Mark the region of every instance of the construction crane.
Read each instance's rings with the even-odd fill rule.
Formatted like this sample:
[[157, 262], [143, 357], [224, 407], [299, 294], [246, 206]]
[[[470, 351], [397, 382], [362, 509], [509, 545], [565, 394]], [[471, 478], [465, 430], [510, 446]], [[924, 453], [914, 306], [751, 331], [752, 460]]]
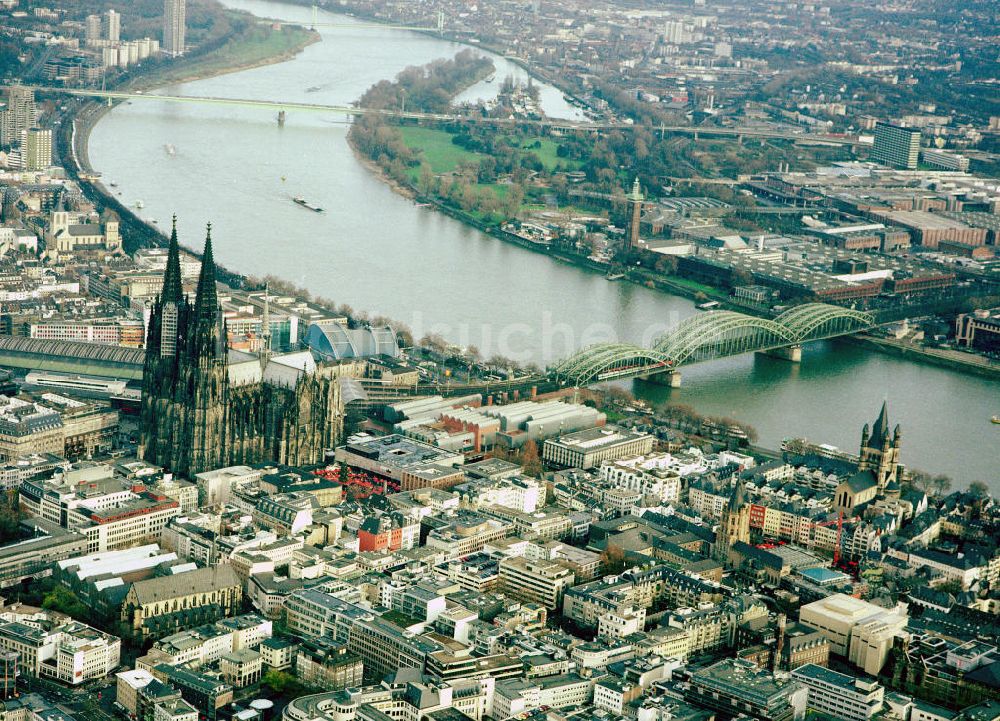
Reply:
[[[818, 527], [827, 527], [836, 524], [837, 528], [837, 534], [834, 548], [833, 565], [838, 567], [840, 560], [840, 556], [842, 544], [843, 529], [843, 525], [845, 521], [843, 511], [840, 511], [836, 519], [820, 522], [815, 522], [810, 525], [811, 532]], [[856, 520], [856, 516], [846, 519], [848, 522]]]

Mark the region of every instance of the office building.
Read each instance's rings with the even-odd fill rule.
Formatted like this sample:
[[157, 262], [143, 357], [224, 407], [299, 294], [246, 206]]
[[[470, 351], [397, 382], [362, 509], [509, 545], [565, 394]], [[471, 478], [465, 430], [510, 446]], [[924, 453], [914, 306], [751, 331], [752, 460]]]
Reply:
[[155, 711], [158, 706], [171, 704], [183, 700], [180, 691], [168, 684], [155, 677], [149, 681], [135, 687], [135, 703], [134, 718], [138, 721], [155, 721]]
[[262, 659], [260, 653], [252, 649], [245, 648], [227, 653], [222, 656], [219, 662], [220, 671], [223, 679], [235, 688], [242, 688], [256, 684], [260, 681], [262, 673]]
[[93, 679], [103, 678], [119, 666], [121, 643], [118, 638], [76, 621], [60, 622], [45, 613], [22, 617], [14, 611], [12, 615], [16, 620], [0, 624], [0, 650], [19, 654], [21, 672], [29, 676], [53, 678], [70, 685], [77, 685]]
[[305, 638], [329, 637], [333, 640], [343, 643], [350, 639], [352, 626], [358, 621], [375, 618], [371, 612], [357, 605], [352, 601], [360, 599], [354, 597], [347, 599], [316, 589], [303, 589], [292, 592], [284, 603], [287, 627], [290, 631]]
[[123, 549], [140, 544], [158, 540], [163, 529], [171, 519], [180, 514], [179, 504], [172, 500], [160, 500], [151, 496], [137, 496], [102, 510], [82, 505], [67, 512], [67, 525], [84, 535], [87, 540], [87, 552], [92, 554]]
[[936, 169], [943, 170], [965, 172], [969, 169], [970, 161], [968, 157], [960, 154], [942, 150], [930, 149], [926, 149], [921, 152], [921, 157], [924, 163]]
[[364, 677], [367, 682], [379, 682], [386, 674], [405, 669], [423, 670], [428, 652], [439, 650], [437, 646], [381, 618], [356, 622], [351, 629], [348, 645], [348, 651], [362, 659], [364, 667]]
[[497, 719], [506, 719], [521, 715], [543, 706], [555, 709], [586, 704], [593, 696], [591, 681], [574, 674], [563, 674], [549, 678], [536, 680], [506, 679], [497, 682], [493, 705], [492, 718]]
[[[219, 717], [220, 711], [232, 703], [234, 694], [232, 685], [215, 675], [204, 674], [181, 667], [176, 667], [165, 664], [160, 664], [150, 669], [161, 686], [179, 689], [184, 699], [199, 711], [200, 718], [214, 721]], [[154, 684], [150, 683], [140, 694], [139, 708], [142, 708], [142, 695]], [[137, 721], [154, 721], [151, 715], [148, 720], [139, 712]]]
[[920, 152], [920, 140], [921, 134], [919, 129], [903, 127], [881, 122], [876, 125], [871, 159], [882, 164], [902, 169], [916, 170]]
[[616, 460], [638, 455], [645, 455], [652, 451], [655, 439], [651, 435], [613, 426], [603, 426], [575, 432], [545, 441], [542, 452], [545, 462], [564, 467], [588, 469], [600, 466], [602, 462]]
[[118, 43], [120, 39], [121, 25], [121, 14], [117, 12], [113, 9], [109, 9], [106, 14], [105, 19], [105, 29], [106, 27], [105, 39], [112, 43]]
[[461, 558], [482, 550], [489, 543], [505, 538], [513, 533], [514, 527], [512, 523], [504, 522], [469, 512], [463, 512], [454, 516], [448, 524], [430, 531], [426, 540], [426, 546], [443, 551], [448, 559]]
[[877, 675], [882, 669], [892, 647], [894, 638], [904, 632], [907, 621], [906, 606], [902, 605], [894, 609], [888, 609], [842, 594], [836, 594], [800, 607], [800, 623], [821, 632], [830, 642], [832, 652], [847, 659], [857, 667], [872, 675]]
[[[491, 506], [499, 506], [523, 513], [533, 513], [545, 502], [545, 488], [543, 483], [537, 479], [522, 475], [514, 475], [501, 478], [472, 478], [452, 489], [460, 495], [462, 505], [475, 509]], [[468, 468], [466, 468], [466, 476], [468, 479]]]
[[360, 657], [348, 652], [347, 648], [327, 638], [319, 637], [308, 639], [299, 647], [295, 663], [297, 677], [305, 685], [323, 689], [328, 691], [361, 686], [363, 677], [363, 663]]
[[19, 85], [11, 85], [7, 91], [7, 108], [0, 112], [0, 145], [12, 145], [20, 142], [24, 132], [37, 124], [38, 114], [33, 89]]
[[726, 718], [744, 715], [766, 721], [791, 721], [805, 716], [808, 694], [807, 689], [787, 678], [776, 677], [769, 672], [758, 669], [754, 664], [742, 660], [726, 659], [692, 673], [689, 687], [685, 694], [686, 701], [714, 711]]
[[174, 698], [155, 704], [153, 708], [153, 721], [197, 721], [198, 717], [198, 710], [184, 700]]
[[186, 22], [186, 0], [164, 0], [163, 31], [163, 40], [162, 47], [164, 52], [172, 56], [178, 56], [183, 54], [185, 50]]
[[35, 536], [29, 539], [11, 543], [0, 548], [0, 586], [9, 587], [30, 578], [41, 578], [51, 575], [53, 563], [85, 552], [87, 547], [86, 538], [75, 532], [66, 531], [54, 523], [36, 518], [27, 522], [34, 528]]
[[521, 557], [503, 558], [499, 564], [499, 587], [502, 592], [518, 600], [537, 603], [550, 610], [558, 608], [562, 605], [563, 596], [566, 590], [573, 585], [575, 578], [574, 573], [558, 562], [529, 560]]
[[127, 714], [136, 714], [139, 691], [155, 680], [152, 674], [147, 669], [136, 669], [116, 673], [116, 701], [123, 706]]
[[102, 32], [102, 19], [100, 15], [94, 14], [86, 16], [85, 23], [85, 41], [89, 44], [94, 41], [100, 40]]
[[464, 481], [464, 475], [457, 467], [465, 463], [462, 454], [449, 451], [396, 434], [357, 441], [338, 448], [335, 456], [338, 463], [344, 463], [353, 468], [400, 483], [403, 490], [412, 490], [422, 488], [448, 488]]
[[813, 664], [807, 664], [791, 672], [792, 678], [804, 685], [808, 690], [808, 704], [811, 709], [845, 721], [867, 721], [880, 712], [884, 704], [884, 688], [877, 682], [863, 680]]
[[40, 171], [49, 168], [52, 164], [52, 130], [34, 127], [26, 130], [23, 136], [22, 149], [24, 168], [29, 171]]

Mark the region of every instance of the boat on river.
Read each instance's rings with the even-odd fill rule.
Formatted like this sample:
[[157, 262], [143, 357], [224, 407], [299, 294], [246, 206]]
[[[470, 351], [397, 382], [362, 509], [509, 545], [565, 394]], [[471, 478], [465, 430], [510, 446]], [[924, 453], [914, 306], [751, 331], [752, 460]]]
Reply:
[[293, 202], [300, 206], [313, 211], [319, 213], [323, 212], [323, 208], [314, 205], [310, 203], [300, 196], [296, 196], [293, 200]]
[[991, 421], [993, 424], [997, 424], [1000, 425], [1000, 415], [996, 415], [992, 416]]

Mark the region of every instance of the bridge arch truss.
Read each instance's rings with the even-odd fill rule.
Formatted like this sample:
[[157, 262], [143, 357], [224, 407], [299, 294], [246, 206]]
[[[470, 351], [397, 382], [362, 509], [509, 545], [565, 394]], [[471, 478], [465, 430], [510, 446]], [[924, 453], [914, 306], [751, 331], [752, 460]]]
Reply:
[[642, 376], [676, 369], [681, 365], [751, 352], [776, 349], [865, 330], [876, 324], [873, 314], [818, 302], [794, 306], [772, 320], [731, 311], [712, 311], [690, 317], [673, 330], [657, 339], [649, 349], [626, 343], [608, 343], [587, 347], [553, 368], [555, 374], [580, 386], [599, 381]]
[[771, 320], [730, 311], [714, 311], [693, 316], [684, 321], [673, 331], [661, 337], [654, 345], [654, 349], [666, 355], [676, 365], [749, 352], [755, 350], [793, 344], [797, 342], [785, 326]]
[[798, 343], [854, 332], [872, 327], [876, 321], [872, 314], [847, 308], [821, 303], [811, 303], [792, 307], [774, 319], [774, 322], [786, 327], [797, 339]]
[[654, 349], [646, 349], [636, 345], [621, 343], [605, 343], [591, 346], [582, 350], [564, 361], [555, 368], [556, 374], [570, 380], [576, 385], [585, 385], [597, 381], [638, 376], [648, 373], [669, 370], [671, 363], [669, 357]]

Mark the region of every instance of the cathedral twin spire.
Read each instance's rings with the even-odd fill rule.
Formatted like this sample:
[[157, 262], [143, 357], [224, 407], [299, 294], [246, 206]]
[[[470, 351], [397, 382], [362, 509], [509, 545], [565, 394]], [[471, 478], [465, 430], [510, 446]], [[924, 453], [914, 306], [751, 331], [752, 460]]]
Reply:
[[[218, 300], [216, 288], [216, 270], [211, 235], [211, 223], [208, 223], [201, 267], [196, 293], [195, 308], [213, 314], [218, 307]], [[168, 255], [161, 297], [161, 302], [180, 302], [183, 298], [182, 281], [179, 257], [179, 246], [176, 223], [177, 219], [175, 214], [172, 221], [172, 229], [168, 247]]]
[[161, 298], [163, 303], [180, 303], [183, 299], [183, 294], [179, 255], [179, 246], [177, 234], [176, 215], [173, 215], [172, 228], [168, 249], [168, 255]]
[[[207, 352], [218, 358], [225, 353], [225, 334], [216, 286], [216, 270], [211, 235], [211, 224], [208, 223], [204, 249], [193, 309], [193, 325], [190, 333], [183, 334], [196, 341], [191, 349], [197, 356]], [[175, 214], [173, 219], [163, 286], [160, 300], [161, 308], [172, 304], [179, 305], [185, 301], [182, 284], [179, 254], [179, 246]]]
[[195, 307], [196, 317], [200, 319], [214, 319], [219, 307], [216, 286], [216, 270], [212, 245], [211, 232], [211, 222], [207, 226], [206, 237], [196, 294]]

